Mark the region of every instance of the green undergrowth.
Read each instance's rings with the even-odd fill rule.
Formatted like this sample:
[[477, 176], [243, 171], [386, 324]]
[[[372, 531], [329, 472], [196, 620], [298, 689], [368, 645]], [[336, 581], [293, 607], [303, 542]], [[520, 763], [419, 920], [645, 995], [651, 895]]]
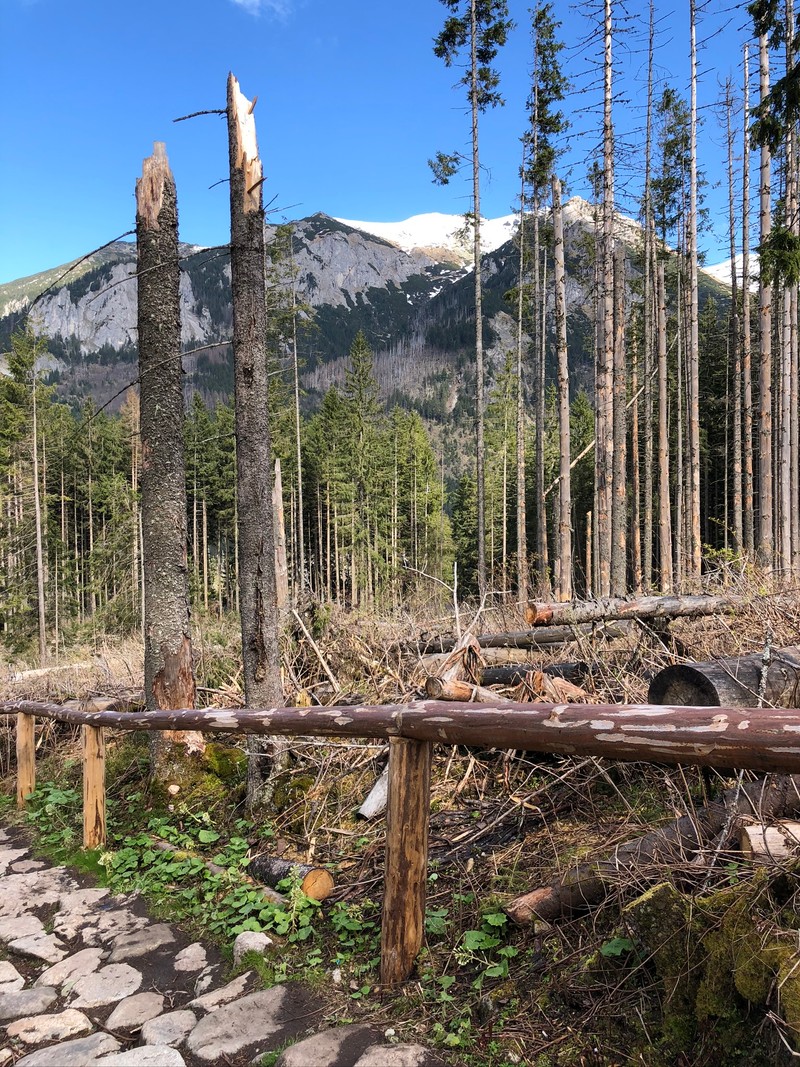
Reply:
[[[503, 1067], [522, 1062], [495, 1040], [475, 1048], [481, 1002], [489, 989], [504, 991], [495, 1009], [500, 1023], [516, 1009], [516, 997], [507, 995], [519, 949], [510, 943], [507, 918], [496, 902], [478, 902], [475, 892], [456, 894], [447, 905], [429, 906], [425, 919], [427, 944], [420, 955], [413, 991], [395, 999], [379, 988], [380, 944], [380, 902], [369, 897], [320, 903], [305, 897], [298, 883], [290, 879], [277, 885], [285, 900], [277, 904], [244, 880], [254, 825], [242, 817], [215, 820], [207, 813], [176, 804], [173, 811], [148, 810], [149, 796], [141, 789], [108, 799], [107, 847], [101, 851], [82, 851], [82, 795], [74, 784], [43, 780], [28, 801], [23, 819], [33, 834], [37, 851], [53, 862], [78, 867], [114, 893], [140, 892], [154, 916], [188, 925], [194, 936], [207, 937], [227, 953], [238, 932], [263, 931], [275, 939], [276, 950], [262, 958], [249, 953], [239, 969], [256, 969], [266, 987], [286, 981], [303, 981], [332, 993], [332, 1016], [341, 1021], [362, 1018], [390, 1028], [394, 1011], [405, 1017], [411, 1005], [426, 1019], [426, 1032], [408, 1035], [440, 1047], [454, 1063]], [[259, 838], [266, 844], [275, 835], [270, 826], [260, 825]], [[439, 874], [430, 873], [430, 890], [434, 893]], [[165, 841], [174, 851], [166, 851], [156, 843]]]

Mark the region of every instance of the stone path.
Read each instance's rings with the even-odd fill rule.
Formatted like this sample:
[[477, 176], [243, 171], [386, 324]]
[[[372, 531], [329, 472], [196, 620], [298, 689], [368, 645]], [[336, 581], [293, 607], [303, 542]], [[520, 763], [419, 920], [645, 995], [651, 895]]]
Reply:
[[[299, 984], [289, 984], [261, 990], [252, 971], [228, 981], [224, 963], [213, 949], [189, 941], [175, 926], [151, 920], [137, 895], [112, 896], [107, 889], [86, 887], [66, 868], [52, 868], [33, 858], [22, 840], [0, 829], [0, 1067], [82, 1067], [96, 1064], [111, 1067], [204, 1067], [221, 1064], [237, 1067], [260, 1062], [264, 1053], [283, 1048], [274, 1067], [441, 1067], [441, 1061], [419, 1044], [391, 1044], [384, 1033], [366, 1025], [326, 1026], [323, 999]], [[243, 934], [233, 946], [236, 963], [247, 950], [264, 951], [271, 944], [264, 934]]]

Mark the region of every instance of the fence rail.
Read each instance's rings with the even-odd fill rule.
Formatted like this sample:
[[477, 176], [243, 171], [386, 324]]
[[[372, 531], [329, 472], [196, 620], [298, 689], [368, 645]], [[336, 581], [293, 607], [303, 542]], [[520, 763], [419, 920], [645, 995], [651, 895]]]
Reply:
[[407, 979], [423, 941], [427, 864], [432, 744], [461, 745], [672, 764], [689, 764], [785, 773], [800, 773], [800, 710], [646, 705], [462, 704], [424, 699], [410, 704], [322, 708], [218, 709], [135, 712], [86, 712], [50, 703], [27, 701], [0, 702], [0, 716], [16, 715], [17, 801], [21, 807], [35, 788], [35, 718], [43, 718], [83, 727], [84, 847], [95, 848], [105, 843], [105, 729], [142, 731], [199, 730], [207, 733], [374, 738], [390, 739], [384, 892], [381, 943], [381, 982], [388, 988]]

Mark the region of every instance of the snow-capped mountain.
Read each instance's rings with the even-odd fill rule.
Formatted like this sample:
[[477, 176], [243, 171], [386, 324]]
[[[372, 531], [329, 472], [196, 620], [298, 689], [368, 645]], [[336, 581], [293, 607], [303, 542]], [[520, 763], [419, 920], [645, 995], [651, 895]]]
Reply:
[[[377, 237], [407, 252], [416, 251], [451, 251], [460, 263], [472, 257], [472, 237], [463, 216], [439, 213], [423, 213], [398, 222], [374, 222], [338, 219], [342, 224]], [[518, 225], [518, 215], [510, 214], [497, 219], [481, 219], [481, 247], [484, 254], [496, 250], [513, 237]]]

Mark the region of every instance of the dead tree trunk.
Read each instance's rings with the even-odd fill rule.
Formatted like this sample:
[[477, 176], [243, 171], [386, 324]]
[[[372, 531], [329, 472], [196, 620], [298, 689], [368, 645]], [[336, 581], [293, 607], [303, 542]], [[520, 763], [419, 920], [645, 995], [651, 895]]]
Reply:
[[[268, 417], [268, 381], [267, 374], [264, 215], [262, 203], [262, 167], [258, 153], [253, 104], [243, 96], [233, 75], [228, 75], [227, 102], [230, 164], [231, 254], [236, 429], [237, 513], [239, 544], [239, 583], [245, 699], [250, 706], [283, 704], [280, 670], [271, 469], [272, 463]], [[248, 803], [269, 802], [271, 790], [267, 786], [264, 744], [256, 738], [247, 738], [250, 755], [248, 774]], [[286, 756], [286, 741], [272, 742], [272, 769], [280, 767]]]
[[797, 708], [800, 694], [800, 647], [794, 646], [772, 651], [767, 661], [761, 653], [738, 657], [731, 657], [708, 663], [676, 664], [663, 669], [651, 681], [648, 693], [648, 703], [689, 706], [721, 706], [756, 707], [760, 700], [767, 705], [786, 708]]
[[736, 596], [687, 595], [681, 596], [626, 598], [609, 598], [581, 603], [563, 604], [531, 604], [526, 611], [526, 621], [533, 626], [555, 626], [577, 624], [602, 620], [691, 617], [725, 613], [742, 607], [747, 598]]
[[[183, 390], [180, 340], [178, 236], [177, 195], [163, 143], [155, 143], [153, 155], [144, 161], [142, 175], [136, 186], [138, 270], [138, 332], [141, 402], [143, 571], [144, 575], [145, 696], [148, 710], [194, 708], [196, 693], [192, 662], [187, 565]], [[151, 745], [152, 771], [158, 780], [174, 776], [180, 765], [173, 745], [180, 742], [190, 751], [203, 748], [202, 734], [194, 732], [153, 733]]]

